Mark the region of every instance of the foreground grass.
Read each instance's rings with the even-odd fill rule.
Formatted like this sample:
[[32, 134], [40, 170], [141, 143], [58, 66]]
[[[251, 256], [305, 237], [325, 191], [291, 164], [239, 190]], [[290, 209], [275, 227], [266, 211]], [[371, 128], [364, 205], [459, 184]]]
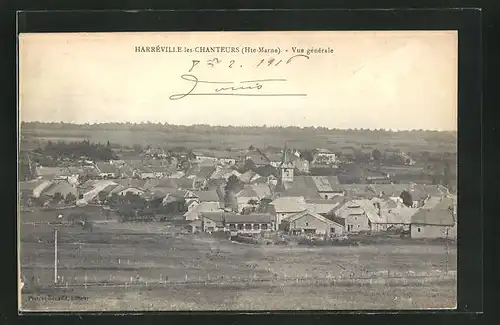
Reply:
[[[405, 245], [386, 244], [352, 247], [295, 247], [257, 246], [233, 243], [209, 237], [181, 236], [167, 226], [155, 227], [148, 225], [111, 223], [96, 225], [91, 233], [76, 227], [59, 229], [59, 273], [62, 288], [51, 288], [53, 280], [53, 234], [50, 227], [21, 225], [21, 252], [22, 274], [27, 279], [38, 278], [37, 286], [28, 284], [22, 300], [24, 310], [177, 310], [346, 309], [391, 309], [452, 308], [456, 301], [456, 279], [438, 276], [456, 268], [456, 247], [450, 247], [448, 257], [444, 245], [409, 244]], [[429, 279], [413, 280], [427, 275], [433, 275]], [[376, 279], [400, 279], [381, 282]], [[359, 280], [367, 278], [375, 281]]]

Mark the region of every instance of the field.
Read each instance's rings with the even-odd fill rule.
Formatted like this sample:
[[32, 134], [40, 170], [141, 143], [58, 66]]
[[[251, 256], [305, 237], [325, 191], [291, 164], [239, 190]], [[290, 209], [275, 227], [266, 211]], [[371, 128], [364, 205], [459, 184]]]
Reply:
[[60, 285], [53, 287], [54, 263], [53, 227], [44, 223], [32, 223], [38, 221], [53, 220], [54, 213], [26, 213], [21, 216], [21, 257], [22, 273], [27, 284], [22, 296], [22, 310], [192, 310], [253, 310], [338, 309], [394, 309], [453, 308], [456, 303], [456, 247], [450, 247], [447, 256], [445, 244], [427, 244], [412, 242], [349, 247], [255, 246], [236, 243], [208, 236], [180, 234], [171, 224], [131, 224], [99, 221], [99, 212], [92, 213], [95, 222], [92, 232], [79, 227], [59, 226], [58, 247]]
[[272, 129], [238, 129], [230, 130], [214, 127], [206, 129], [198, 129], [194, 127], [182, 127], [175, 129], [155, 129], [155, 127], [132, 128], [108, 129], [104, 126], [86, 129], [78, 127], [59, 129], [53, 126], [46, 126], [42, 127], [29, 127], [21, 128], [21, 133], [23, 140], [22, 148], [36, 148], [35, 139], [40, 143], [63, 141], [78, 141], [87, 140], [93, 142], [107, 143], [107, 141], [124, 146], [131, 146], [135, 144], [173, 148], [177, 146], [181, 146], [191, 149], [246, 149], [253, 144], [260, 147], [272, 146], [282, 148], [286, 140], [291, 148], [330, 148], [334, 150], [341, 150], [345, 147], [353, 147], [368, 151], [377, 148], [381, 149], [388, 148], [416, 152], [420, 151], [439, 152], [447, 151], [456, 153], [456, 138], [450, 134], [431, 132], [401, 132], [397, 133], [368, 131], [350, 131], [286, 130], [277, 131]]

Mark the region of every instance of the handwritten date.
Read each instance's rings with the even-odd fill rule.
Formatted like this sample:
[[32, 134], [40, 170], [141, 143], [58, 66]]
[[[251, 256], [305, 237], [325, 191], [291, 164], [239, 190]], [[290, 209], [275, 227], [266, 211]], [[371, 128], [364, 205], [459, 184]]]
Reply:
[[[293, 56], [292, 56], [285, 61], [283, 60], [278, 60], [274, 58], [268, 59], [262, 59], [252, 66], [256, 68], [263, 67], [277, 67], [283, 64], [289, 64], [293, 62], [296, 58], [300, 58], [309, 59], [309, 56], [302, 54], [298, 54]], [[205, 65], [211, 68], [213, 68], [217, 66], [224, 65], [229, 68], [233, 68], [238, 67], [242, 68], [244, 65], [239, 64], [234, 60], [225, 61], [221, 59], [217, 58], [213, 58], [205, 61]], [[202, 62], [199, 60], [192, 60], [192, 64], [188, 72], [192, 72], [194, 68], [198, 66]]]

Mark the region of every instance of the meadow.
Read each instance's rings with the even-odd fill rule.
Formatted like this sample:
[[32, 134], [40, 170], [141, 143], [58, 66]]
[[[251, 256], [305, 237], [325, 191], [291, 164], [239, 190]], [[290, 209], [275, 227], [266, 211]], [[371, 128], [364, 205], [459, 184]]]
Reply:
[[134, 224], [95, 220], [92, 232], [77, 226], [59, 226], [58, 247], [60, 280], [58, 287], [53, 286], [54, 244], [53, 226], [42, 223], [33, 224], [31, 220], [21, 222], [21, 260], [22, 274], [27, 283], [22, 295], [22, 310], [230, 310], [261, 309], [387, 309], [396, 308], [409, 309], [454, 307], [456, 300], [456, 246], [449, 247], [447, 257], [445, 244], [409, 243], [405, 245], [385, 244], [348, 247], [259, 246], [236, 243], [206, 235], [180, 234], [177, 228], [169, 224]]

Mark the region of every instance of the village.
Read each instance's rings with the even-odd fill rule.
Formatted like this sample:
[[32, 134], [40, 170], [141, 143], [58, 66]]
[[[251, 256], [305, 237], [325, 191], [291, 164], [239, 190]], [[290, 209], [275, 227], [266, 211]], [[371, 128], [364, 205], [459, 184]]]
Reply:
[[[391, 234], [410, 239], [434, 239], [455, 240], [457, 235], [457, 202], [453, 184], [436, 174], [425, 179], [425, 168], [404, 152], [376, 149], [361, 156], [357, 153], [335, 152], [333, 148], [294, 149], [284, 143], [282, 148], [252, 146], [244, 150], [188, 150], [184, 148], [135, 148], [128, 150], [112, 150], [109, 142], [97, 150], [108, 154], [97, 158], [77, 154], [86, 152], [63, 144], [47, 144], [45, 148], [27, 152], [23, 156], [27, 172], [19, 187], [22, 214], [47, 209], [54, 211], [54, 222], [77, 222], [91, 227], [92, 221], [83, 213], [71, 213], [72, 208], [100, 207], [103, 218], [108, 221], [162, 223], [174, 224], [185, 232], [210, 234], [223, 233], [232, 238], [252, 237], [258, 238], [275, 234], [285, 235], [289, 238], [305, 238], [335, 243], [353, 237]], [[85, 142], [78, 145], [90, 148], [93, 144]], [[450, 178], [450, 171], [445, 169], [445, 178]]]

